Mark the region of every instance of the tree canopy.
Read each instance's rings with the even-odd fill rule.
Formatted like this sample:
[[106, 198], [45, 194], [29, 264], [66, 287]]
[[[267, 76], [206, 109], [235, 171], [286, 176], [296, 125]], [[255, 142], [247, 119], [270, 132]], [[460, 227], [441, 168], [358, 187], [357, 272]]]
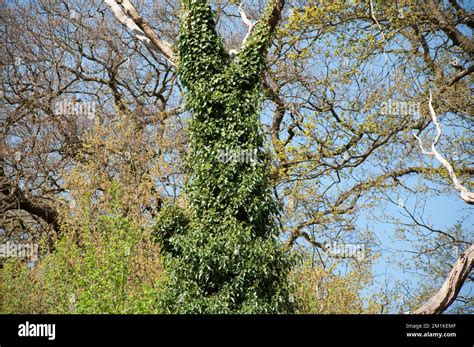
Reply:
[[[0, 242], [39, 244], [39, 254], [35, 259], [2, 258], [2, 312], [215, 312], [391, 313], [429, 311], [472, 312], [472, 144], [473, 11], [468, 1], [455, 0], [355, 1], [282, 0], [248, 1], [165, 0], [161, 1], [97, 0], [45, 1], [0, 1], [2, 45], [0, 188]], [[107, 291], [118, 292], [119, 296], [106, 296]]]

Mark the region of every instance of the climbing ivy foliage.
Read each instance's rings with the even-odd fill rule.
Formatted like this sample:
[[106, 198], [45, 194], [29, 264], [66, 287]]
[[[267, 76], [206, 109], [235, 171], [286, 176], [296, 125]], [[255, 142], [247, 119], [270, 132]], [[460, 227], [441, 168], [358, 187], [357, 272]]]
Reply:
[[[156, 235], [161, 243], [168, 283], [162, 298], [164, 310], [175, 313], [274, 313], [295, 311], [287, 275], [294, 261], [284, 253], [279, 240], [275, 219], [278, 209], [272, 196], [267, 157], [263, 149], [263, 136], [259, 119], [262, 101], [260, 76], [265, 66], [265, 57], [271, 38], [271, 31], [265, 20], [272, 12], [267, 10], [238, 55], [232, 59], [224, 49], [222, 41], [215, 29], [214, 13], [206, 0], [189, 0], [183, 2], [179, 44], [180, 76], [187, 93], [187, 108], [192, 114], [189, 131], [190, 147], [186, 162], [189, 177], [186, 188], [190, 208], [187, 212], [173, 206], [165, 207], [157, 220]], [[221, 153], [225, 150], [258, 154], [250, 160], [222, 160]]]

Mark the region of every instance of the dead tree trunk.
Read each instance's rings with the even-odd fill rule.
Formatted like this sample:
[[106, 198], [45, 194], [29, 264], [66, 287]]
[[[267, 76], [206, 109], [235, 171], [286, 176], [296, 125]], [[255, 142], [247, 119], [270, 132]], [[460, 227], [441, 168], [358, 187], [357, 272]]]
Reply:
[[415, 314], [439, 314], [445, 311], [452, 303], [456, 298], [465, 280], [472, 268], [474, 263], [474, 245], [471, 245], [457, 260], [441, 288], [427, 303], [413, 312]]

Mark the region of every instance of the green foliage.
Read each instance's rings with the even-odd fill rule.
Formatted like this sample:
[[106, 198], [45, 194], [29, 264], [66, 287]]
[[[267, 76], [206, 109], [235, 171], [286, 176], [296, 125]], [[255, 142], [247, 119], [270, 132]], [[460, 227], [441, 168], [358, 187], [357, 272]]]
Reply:
[[[275, 217], [278, 212], [276, 204], [272, 197], [267, 158], [263, 150], [263, 139], [259, 118], [262, 100], [260, 75], [265, 65], [265, 54], [272, 34], [265, 21], [270, 12], [266, 12], [239, 54], [232, 60], [224, 50], [221, 40], [214, 28], [213, 12], [206, 1], [193, 0], [186, 3], [182, 19], [179, 44], [180, 76], [187, 93], [187, 106], [193, 115], [190, 125], [190, 149], [186, 161], [189, 177], [186, 187], [190, 205], [189, 219], [175, 209], [165, 208], [158, 219], [156, 233], [161, 243], [168, 281], [162, 302], [168, 312], [191, 313], [267, 313], [292, 312], [294, 308], [287, 277], [293, 260], [284, 253], [278, 238], [278, 230], [275, 224]], [[257, 151], [257, 159], [250, 162], [221, 161], [219, 152], [226, 149], [241, 151]]]
[[161, 250], [167, 253], [174, 254], [179, 254], [179, 248], [175, 246], [175, 236], [183, 233], [188, 226], [189, 220], [183, 211], [183, 210], [171, 205], [167, 206], [164, 206], [160, 212], [160, 219], [159, 227], [155, 231], [156, 241], [158, 241], [161, 246]]
[[342, 264], [335, 262], [325, 267], [314, 264], [308, 256], [303, 264], [294, 269], [291, 275], [291, 278], [295, 286], [295, 294], [299, 304], [298, 313], [307, 314], [371, 314], [380, 313], [384, 307], [380, 303], [382, 297], [381, 293], [376, 293], [380, 298], [370, 296], [366, 297], [361, 293], [372, 285], [373, 275], [371, 270], [372, 262], [362, 263], [358, 264], [345, 274], [336, 274], [336, 268]]
[[79, 236], [69, 232], [55, 243], [55, 250], [46, 256], [34, 267], [30, 269], [26, 263], [13, 260], [6, 261], [3, 271], [3, 281], [1, 285], [4, 300], [2, 312], [7, 313], [149, 313], [158, 312], [157, 295], [159, 283], [146, 283], [136, 269], [135, 263], [144, 261], [140, 255], [141, 248], [145, 247], [141, 230], [132, 227], [130, 221], [120, 216], [111, 214], [100, 217], [91, 228], [86, 220]]

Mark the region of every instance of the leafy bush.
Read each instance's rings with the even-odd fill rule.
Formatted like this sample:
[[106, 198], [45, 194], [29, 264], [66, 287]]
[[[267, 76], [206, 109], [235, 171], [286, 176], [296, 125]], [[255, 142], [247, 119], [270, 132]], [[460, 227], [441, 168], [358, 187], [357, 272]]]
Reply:
[[150, 259], [159, 259], [156, 246], [143, 235], [140, 229], [134, 228], [126, 218], [112, 214], [100, 217], [93, 225], [85, 222], [80, 234], [67, 233], [55, 243], [54, 251], [46, 255], [31, 270], [26, 263], [15, 260], [8, 260], [4, 266], [1, 288], [4, 302], [2, 312], [7, 313], [146, 313], [159, 312], [158, 303], [160, 278], [150, 278], [139, 268], [145, 266], [157, 266], [157, 261], [150, 263]]
[[337, 268], [343, 266], [343, 263], [337, 261], [328, 264], [324, 267], [319, 264], [314, 264], [308, 256], [303, 263], [292, 271], [291, 278], [295, 287], [295, 294], [299, 304], [297, 313], [310, 314], [356, 314], [381, 313], [381, 306], [378, 300], [374, 297], [365, 297], [363, 293], [372, 282], [371, 262], [354, 264], [348, 272], [344, 274], [340, 274]]

